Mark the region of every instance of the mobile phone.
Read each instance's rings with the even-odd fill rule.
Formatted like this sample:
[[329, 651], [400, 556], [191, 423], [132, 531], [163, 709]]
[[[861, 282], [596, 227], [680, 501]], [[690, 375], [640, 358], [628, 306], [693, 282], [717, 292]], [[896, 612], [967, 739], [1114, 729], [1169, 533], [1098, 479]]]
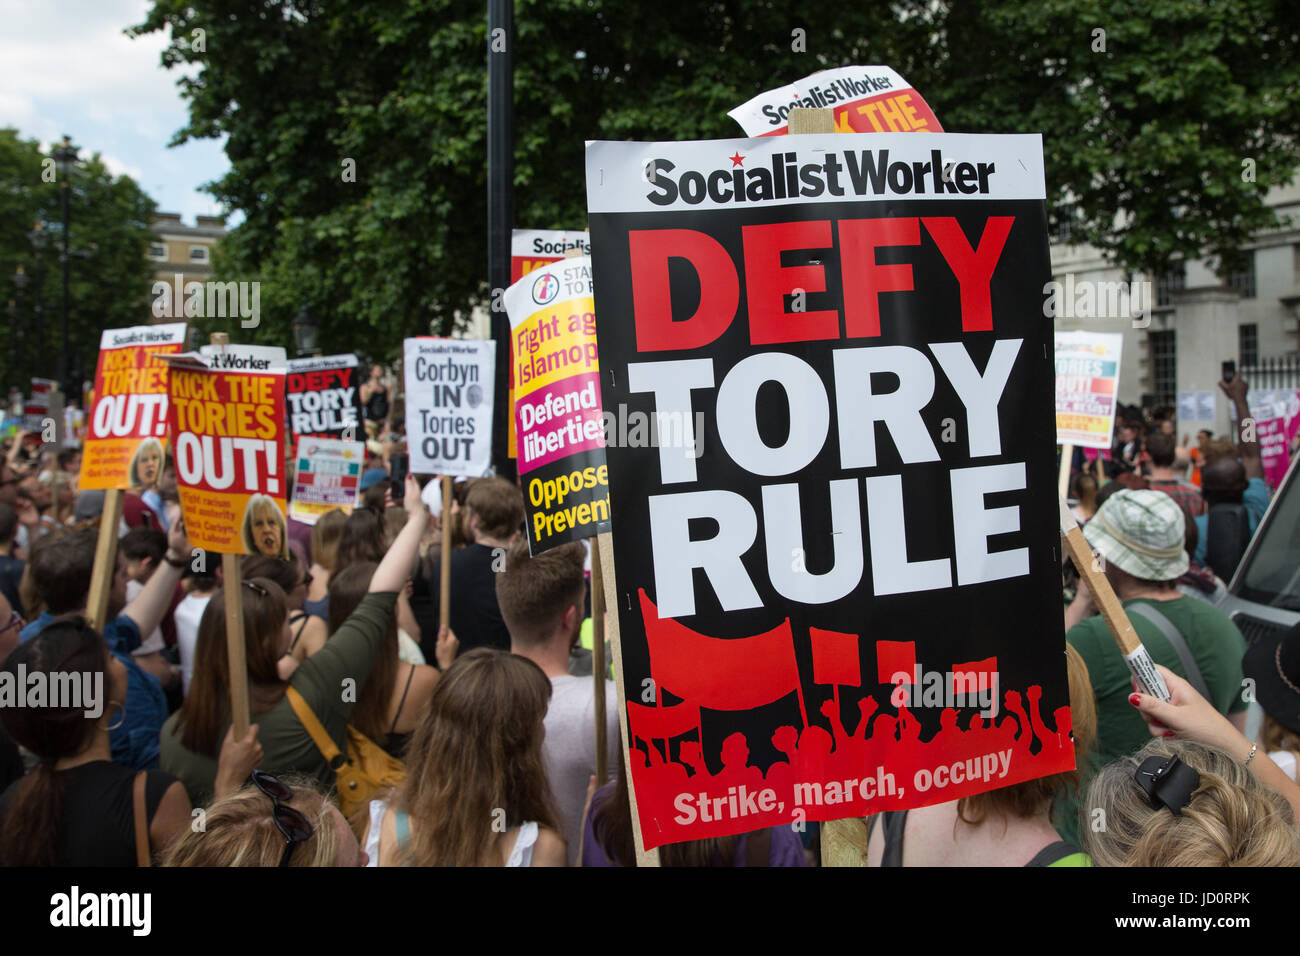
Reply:
[[393, 496], [395, 501], [400, 500], [409, 466], [409, 456], [404, 453], [390, 455], [389, 462]]
[[1224, 381], [1229, 383], [1233, 381], [1235, 377], [1235, 360], [1227, 360], [1222, 363], [1222, 376]]

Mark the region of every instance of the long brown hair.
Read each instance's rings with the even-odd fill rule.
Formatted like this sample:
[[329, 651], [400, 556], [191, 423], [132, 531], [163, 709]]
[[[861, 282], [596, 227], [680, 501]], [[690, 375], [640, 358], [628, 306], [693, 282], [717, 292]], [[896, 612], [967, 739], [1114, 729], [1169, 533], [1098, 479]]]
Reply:
[[402, 853], [406, 863], [423, 866], [500, 866], [492, 850], [502, 826], [509, 828], [531, 821], [558, 831], [557, 818], [542, 756], [543, 722], [551, 695], [551, 683], [536, 664], [522, 657], [480, 647], [459, 657], [436, 684], [426, 715], [417, 728], [407, 757], [408, 774], [396, 804], [413, 818], [411, 840]]
[[[610, 862], [625, 867], [636, 866], [636, 857], [625, 758], [621, 746], [613, 793], [599, 805], [592, 815], [593, 835]], [[734, 863], [740, 837], [736, 834], [724, 837], [682, 842], [660, 846], [660, 865], [666, 867], [731, 867]]]
[[[84, 751], [95, 731], [96, 720], [85, 716], [84, 707], [6, 707], [0, 710], [0, 719], [11, 738], [39, 757], [38, 767], [17, 782], [0, 830], [0, 866], [53, 866], [66, 782], [54, 769], [55, 761]], [[107, 648], [101, 636], [79, 617], [51, 623], [37, 636], [18, 646], [8, 657], [0, 670], [14, 677], [22, 666], [27, 674], [76, 673], [98, 674], [98, 684], [107, 695]], [[98, 719], [112, 719], [107, 712]]]
[[[182, 745], [191, 752], [217, 756], [225, 727], [230, 721], [229, 698], [229, 669], [223, 587], [213, 593], [199, 623], [192, 681], [178, 718]], [[267, 578], [249, 578], [242, 582], [243, 625], [246, 651], [246, 662], [250, 684], [269, 689], [270, 695], [277, 698], [285, 686], [277, 671], [286, 616], [285, 594], [279, 585]]]
[[340, 509], [335, 508], [329, 511], [319, 517], [313, 527], [311, 537], [311, 555], [313, 562], [328, 571], [334, 570], [341, 535], [348, 516]]
[[[382, 745], [389, 728], [388, 710], [397, 676], [399, 660], [396, 614], [392, 613], [389, 617], [386, 635], [368, 676], [359, 691], [349, 722], [350, 726]], [[328, 587], [329, 601], [328, 631], [331, 636], [345, 623], [366, 596], [372, 576], [378, 566], [372, 561], [349, 566], [332, 575]]]

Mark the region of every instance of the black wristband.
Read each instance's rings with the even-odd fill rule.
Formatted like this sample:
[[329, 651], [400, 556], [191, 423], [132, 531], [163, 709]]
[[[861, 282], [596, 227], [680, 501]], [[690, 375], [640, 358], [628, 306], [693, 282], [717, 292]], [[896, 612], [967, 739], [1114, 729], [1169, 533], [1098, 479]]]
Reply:
[[165, 553], [163, 559], [167, 564], [174, 568], [180, 569], [184, 569], [187, 563], [184, 558], [173, 560], [169, 553]]

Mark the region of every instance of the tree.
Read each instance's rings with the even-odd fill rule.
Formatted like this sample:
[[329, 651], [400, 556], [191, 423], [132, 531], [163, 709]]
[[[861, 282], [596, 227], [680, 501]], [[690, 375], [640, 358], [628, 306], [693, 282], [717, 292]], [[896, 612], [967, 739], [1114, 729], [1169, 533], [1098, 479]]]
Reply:
[[[727, 111], [762, 90], [832, 65], [890, 63], [918, 87], [949, 131], [1044, 132], [1049, 193], [1059, 219], [1066, 198], [1080, 211], [1075, 233], [1103, 248], [1123, 267], [1159, 272], [1171, 256], [1213, 253], [1228, 266], [1244, 239], [1273, 218], [1261, 200], [1269, 186], [1289, 180], [1297, 163], [1293, 130], [1286, 125], [1298, 102], [1295, 14], [1282, 0], [1154, 0], [1139, 7], [1119, 0], [1052, 0], [1029, 9], [1013, 0], [817, 5], [732, 0], [643, 4], [619, 0], [519, 0], [515, 9], [516, 222], [521, 226], [574, 228], [585, 221], [583, 142], [589, 139], [689, 139], [739, 136]], [[216, 267], [224, 278], [263, 281], [263, 323], [256, 340], [288, 344], [291, 318], [308, 303], [321, 322], [322, 347], [392, 359], [405, 335], [446, 332], [475, 305], [486, 303], [485, 125], [487, 32], [483, 5], [452, 0], [282, 0], [156, 0], [139, 32], [171, 29], [165, 64], [198, 64], [197, 77], [181, 80], [191, 118], [175, 139], [227, 135], [231, 172], [210, 186], [214, 197], [246, 218], [226, 239]], [[1255, 182], [1241, 181], [1244, 158], [1255, 159]], [[1093, 52], [1095, 27], [1107, 29], [1103, 52]]]
[[[102, 329], [145, 323], [152, 270], [146, 256], [154, 203], [129, 176], [113, 177], [96, 154], [82, 160], [71, 173], [69, 207], [71, 263], [69, 297], [69, 371], [92, 377]], [[0, 129], [0, 271], [15, 307], [5, 329], [0, 364], [5, 385], [18, 385], [25, 390], [32, 376], [53, 377], [61, 347], [61, 184], [53, 177], [36, 140], [22, 140], [16, 129]], [[12, 277], [20, 265], [28, 279], [21, 310]], [[47, 237], [44, 251], [37, 253], [28, 235], [39, 221]], [[18, 364], [20, 339], [23, 362]]]

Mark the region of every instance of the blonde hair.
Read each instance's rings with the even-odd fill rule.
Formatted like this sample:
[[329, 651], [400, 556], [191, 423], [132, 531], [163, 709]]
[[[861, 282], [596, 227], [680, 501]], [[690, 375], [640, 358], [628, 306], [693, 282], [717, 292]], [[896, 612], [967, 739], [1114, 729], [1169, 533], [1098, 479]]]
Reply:
[[[1291, 807], [1279, 794], [1259, 782], [1241, 763], [1223, 751], [1190, 741], [1155, 739], [1135, 755], [1119, 759], [1102, 769], [1089, 788], [1081, 837], [1094, 865], [1163, 867], [1300, 866], [1300, 834], [1296, 833]], [[1200, 782], [1178, 817], [1165, 807], [1153, 808], [1135, 778], [1140, 763], [1150, 757], [1176, 757], [1199, 773]]]
[[253, 523], [257, 515], [265, 511], [273, 513], [280, 526], [280, 548], [279, 557], [286, 561], [289, 555], [287, 525], [284, 515], [274, 499], [267, 495], [259, 493], [250, 496], [247, 503], [242, 524], [241, 539], [247, 554], [256, 555], [262, 553], [254, 541]]
[[1258, 736], [1261, 747], [1267, 752], [1284, 751], [1300, 754], [1300, 735], [1283, 725], [1265, 711]]
[[161, 441], [155, 437], [146, 437], [138, 446], [130, 462], [128, 470], [128, 479], [132, 490], [144, 487], [138, 472], [139, 463], [147, 450], [155, 452], [159, 458], [158, 472], [155, 478], [155, 485], [161, 476], [165, 463], [165, 454]]
[[[237, 792], [217, 800], [206, 809], [204, 831], [198, 832], [189, 829], [166, 849], [161, 865], [171, 867], [277, 867], [284, 854], [286, 839], [274, 822], [272, 800], [250, 783]], [[314, 831], [311, 838], [295, 846], [288, 865], [295, 867], [331, 867], [337, 864], [341, 847], [336, 828], [330, 814], [332, 804], [312, 783], [302, 778], [280, 778], [294, 790], [294, 797], [286, 803], [306, 816]]]

